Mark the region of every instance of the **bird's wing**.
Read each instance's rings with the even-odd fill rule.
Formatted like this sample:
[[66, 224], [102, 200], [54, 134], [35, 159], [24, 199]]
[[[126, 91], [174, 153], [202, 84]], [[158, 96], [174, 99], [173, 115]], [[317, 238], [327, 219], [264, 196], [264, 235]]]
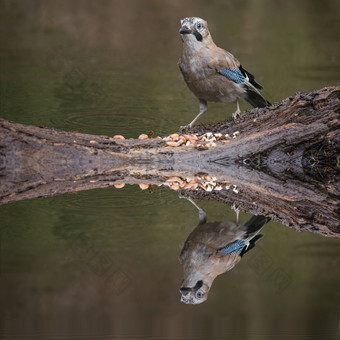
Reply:
[[247, 77], [249, 82], [256, 88], [260, 90], [264, 89], [263, 88], [262, 85], [261, 85], [255, 81], [255, 77], [249, 72], [242, 67], [242, 65], [240, 65], [239, 69], [245, 77]]
[[258, 234], [262, 227], [268, 222], [269, 222], [270, 218], [263, 216], [259, 215], [257, 216], [252, 216], [241, 228], [244, 234], [243, 235], [239, 234], [238, 239], [224, 247], [219, 250], [219, 255], [226, 255], [237, 254], [242, 257], [245, 253], [254, 248], [256, 241], [260, 239], [264, 235]]
[[223, 67], [218, 69], [218, 72], [231, 80], [238, 84], [243, 84], [246, 80], [246, 78], [242, 73], [239, 68], [227, 68]]
[[227, 245], [232, 243], [236, 240], [241, 239], [244, 235], [245, 231], [239, 228], [238, 228], [236, 224], [230, 221], [222, 221], [220, 222], [211, 222], [199, 225], [192, 232], [189, 236], [187, 240], [195, 244], [206, 245], [206, 246], [216, 250], [221, 249]]
[[256, 89], [262, 90], [263, 88], [260, 84], [256, 82], [254, 77], [251, 73], [247, 71], [240, 65], [238, 68], [222, 67], [218, 69], [218, 73], [219, 73], [225, 76], [231, 80], [238, 84], [242, 84], [246, 82], [246, 81], [253, 85]]
[[263, 234], [257, 234], [254, 238], [249, 241], [249, 246], [244, 248], [240, 254], [239, 254], [241, 257], [246, 253], [255, 247], [255, 245], [256, 241], [263, 237]]
[[242, 252], [246, 247], [246, 243], [242, 239], [238, 239], [240, 240], [237, 240], [223, 248], [219, 250], [219, 254], [222, 255], [241, 254]]
[[230, 53], [218, 47], [216, 51], [217, 57], [217, 72], [221, 74], [238, 84], [242, 84], [246, 81], [253, 85], [257, 89], [261, 90], [264, 88], [260, 84], [255, 81], [255, 77], [251, 73], [244, 69], [238, 60]]

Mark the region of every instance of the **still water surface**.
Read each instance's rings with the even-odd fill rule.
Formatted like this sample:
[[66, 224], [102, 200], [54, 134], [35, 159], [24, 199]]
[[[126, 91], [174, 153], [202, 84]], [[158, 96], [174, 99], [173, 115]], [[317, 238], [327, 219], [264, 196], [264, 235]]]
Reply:
[[[340, 302], [339, 241], [307, 233], [300, 233], [274, 222], [269, 222], [262, 230], [264, 236], [253, 251], [232, 270], [216, 278], [207, 303], [194, 306], [181, 304], [179, 290], [183, 275], [178, 259], [185, 240], [197, 223], [197, 210], [174, 192], [157, 187], [152, 194], [132, 185], [120, 190], [109, 188], [50, 198], [18, 202], [0, 207], [1, 240], [0, 268], [1, 339], [67, 339], [72, 338], [113, 339], [334, 339], [340, 335]], [[1, 117], [22, 123], [95, 134], [135, 136], [152, 130], [158, 135], [169, 134], [191, 120], [198, 111], [198, 103], [184, 84], [176, 64], [181, 51], [181, 42], [178, 33], [180, 19], [187, 16], [200, 16], [208, 21], [215, 42], [235, 54], [265, 88], [265, 97], [274, 102], [300, 91], [308, 91], [330, 85], [338, 85], [340, 80], [339, 63], [340, 1], [130, 1], [1, 1]], [[210, 221], [235, 220], [235, 214], [229, 207], [215, 202], [201, 202]], [[221, 120], [231, 116], [235, 105], [212, 104], [202, 122]], [[262, 270], [254, 268], [253, 258], [257, 256], [271, 265]], [[283, 287], [273, 278], [278, 271], [288, 278]], [[240, 220], [243, 224], [251, 215], [241, 212]], [[241, 109], [249, 108], [243, 102]]]

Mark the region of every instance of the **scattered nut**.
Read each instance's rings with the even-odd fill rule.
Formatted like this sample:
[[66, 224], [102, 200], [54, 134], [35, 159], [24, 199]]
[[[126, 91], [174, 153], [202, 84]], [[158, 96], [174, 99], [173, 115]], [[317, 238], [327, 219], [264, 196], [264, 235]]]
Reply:
[[205, 147], [215, 147], [216, 145], [216, 143], [212, 142], [207, 142], [209, 143], [205, 144]]
[[177, 191], [178, 189], [179, 191], [179, 187], [180, 187], [178, 183], [171, 183], [170, 186], [170, 188]]
[[171, 141], [167, 141], [166, 143], [167, 145], [173, 147], [177, 147], [181, 145], [177, 142]]
[[169, 136], [167, 137], [162, 138], [163, 140], [168, 141], [172, 141], [172, 140]]
[[198, 187], [198, 183], [188, 182], [190, 183], [186, 183], [184, 186], [185, 189], [196, 189]]
[[193, 139], [189, 139], [187, 143], [190, 143], [188, 145], [192, 144], [193, 145], [195, 146], [198, 145], [197, 140]]
[[233, 185], [233, 192], [238, 193], [239, 191], [239, 189], [237, 189], [237, 185]]
[[206, 191], [207, 189], [207, 185], [206, 187], [203, 183], [199, 183], [199, 185], [202, 189]]
[[179, 136], [177, 133], [173, 133], [175, 134], [171, 134], [169, 137], [173, 140], [177, 140]]
[[145, 140], [149, 138], [148, 135], [144, 134], [140, 134], [142, 135], [139, 135], [138, 139], [143, 140]]
[[169, 177], [167, 180], [167, 182], [183, 182], [183, 180], [181, 178], [176, 176], [171, 176], [173, 177]]
[[147, 184], [139, 184], [139, 186], [141, 190], [145, 190], [149, 188], [149, 185]]
[[113, 136], [114, 139], [125, 140], [125, 137], [121, 135], [117, 135]]
[[185, 177], [175, 176], [167, 176], [167, 180], [161, 185], [167, 186], [174, 190], [178, 190], [181, 188], [188, 190], [195, 190], [199, 187], [208, 192], [216, 191], [220, 191], [224, 189], [228, 189], [232, 188], [232, 190], [236, 193], [240, 192], [236, 185], [233, 185], [226, 181], [217, 181], [217, 177], [211, 175], [201, 176], [198, 175], [194, 176]]
[[113, 186], [118, 189], [120, 189], [124, 187], [125, 185], [125, 183], [115, 183]]
[[184, 137], [188, 140], [194, 139], [192, 140], [198, 140], [199, 138], [194, 134], [190, 135], [186, 135], [182, 136]]
[[210, 184], [208, 184], [206, 191], [211, 192], [213, 190], [213, 186]]

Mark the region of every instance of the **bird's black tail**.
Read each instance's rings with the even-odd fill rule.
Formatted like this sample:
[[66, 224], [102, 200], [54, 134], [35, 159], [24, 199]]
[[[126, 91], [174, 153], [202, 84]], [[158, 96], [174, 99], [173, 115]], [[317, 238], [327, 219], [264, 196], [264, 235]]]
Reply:
[[256, 234], [256, 232], [260, 230], [264, 225], [270, 221], [270, 219], [271, 218], [260, 215], [256, 216], [254, 216], [249, 219], [244, 225], [243, 227], [246, 229], [246, 236], [243, 238], [247, 238], [252, 236], [252, 234]]
[[270, 218], [261, 215], [257, 216], [254, 216], [249, 219], [244, 225], [243, 227], [246, 228], [246, 234], [243, 238], [248, 241], [248, 246], [244, 248], [242, 252], [240, 254], [241, 257], [250, 250], [255, 247], [255, 243], [264, 235], [260, 234], [259, 233], [260, 229], [267, 223], [270, 221]]
[[254, 107], [262, 108], [271, 105], [271, 103], [265, 99], [255, 87], [250, 84], [244, 84], [246, 92], [243, 98], [251, 105]]

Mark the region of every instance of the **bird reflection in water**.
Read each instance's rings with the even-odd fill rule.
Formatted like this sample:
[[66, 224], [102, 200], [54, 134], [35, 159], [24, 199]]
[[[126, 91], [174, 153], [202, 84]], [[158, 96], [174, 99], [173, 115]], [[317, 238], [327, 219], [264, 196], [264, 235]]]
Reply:
[[209, 291], [215, 278], [219, 275], [230, 270], [241, 260], [242, 256], [254, 247], [257, 240], [264, 236], [259, 233], [261, 228], [271, 219], [263, 216], [253, 216], [243, 225], [239, 226], [235, 223], [230, 221], [212, 222], [207, 224], [207, 217], [206, 212], [189, 197], [185, 197], [199, 210], [199, 222], [196, 228], [191, 232], [186, 241], [180, 255], [180, 261], [184, 270], [184, 278], [180, 289], [181, 297], [181, 301], [187, 304], [198, 304], [207, 300]]

